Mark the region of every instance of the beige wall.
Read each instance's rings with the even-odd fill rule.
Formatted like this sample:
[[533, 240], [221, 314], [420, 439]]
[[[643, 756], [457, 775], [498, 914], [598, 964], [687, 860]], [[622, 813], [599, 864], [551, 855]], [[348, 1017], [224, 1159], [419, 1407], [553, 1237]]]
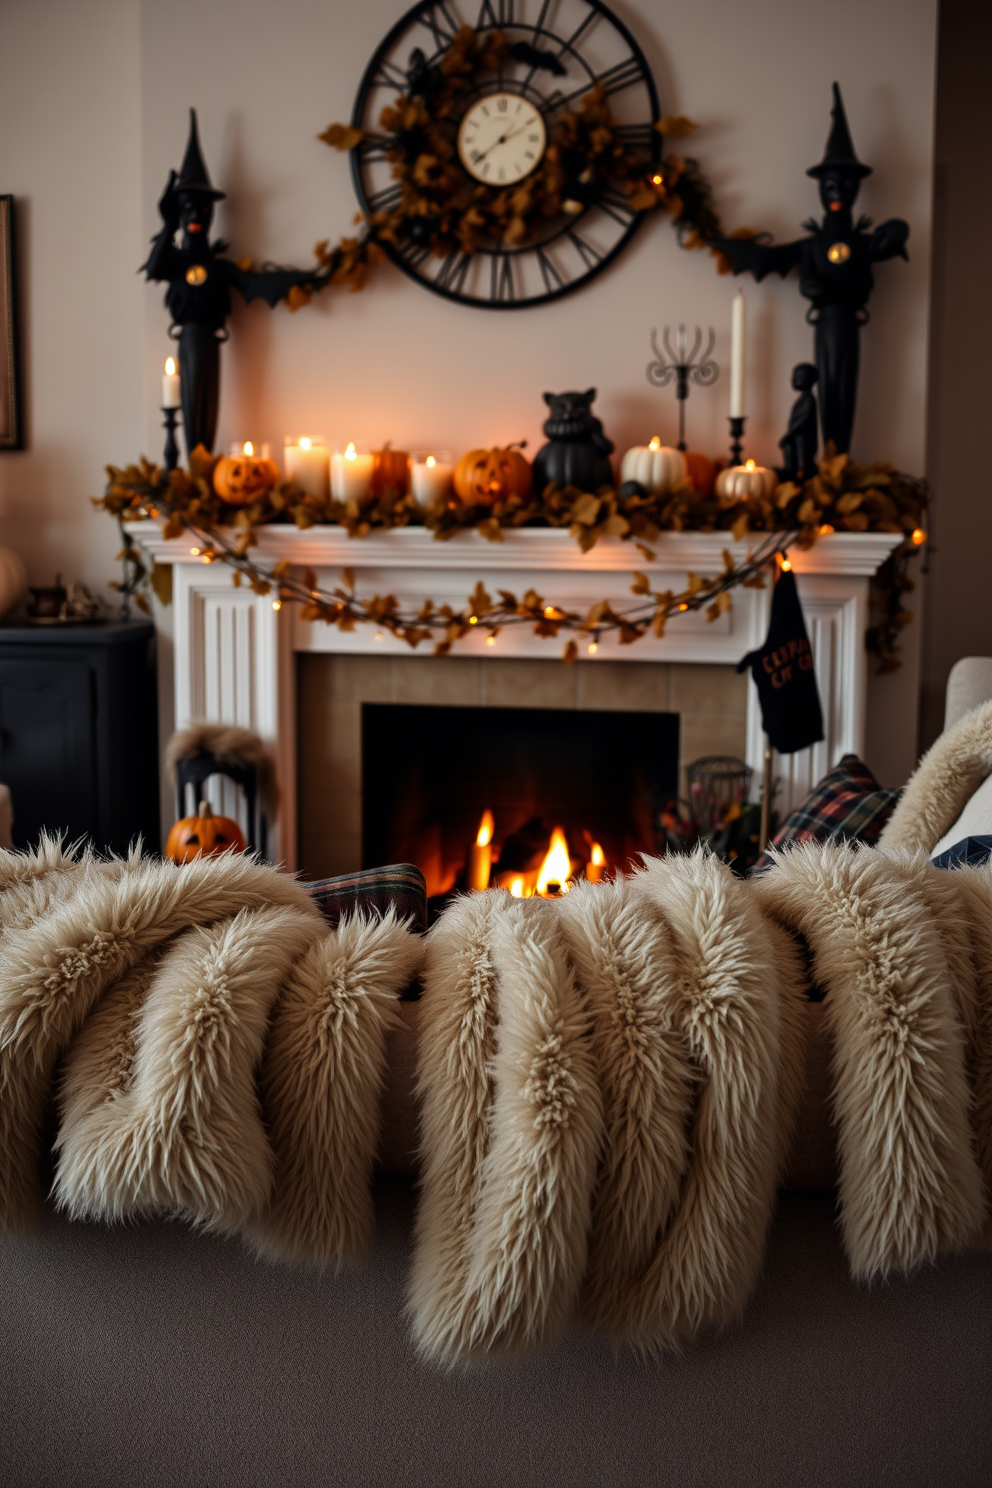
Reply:
[[[185, 143], [187, 106], [197, 104], [207, 162], [228, 195], [215, 224], [238, 254], [306, 264], [314, 240], [349, 230], [355, 206], [346, 161], [314, 138], [329, 121], [348, 117], [364, 63], [401, 10], [404, 0], [368, 0], [360, 6], [298, 0], [88, 0], [88, 4], [6, 0], [0, 10], [6, 78], [0, 100], [4, 169], [0, 187], [28, 198], [31, 451], [0, 458], [0, 515], [37, 577], [60, 567], [101, 581], [109, 575], [115, 542], [106, 520], [85, 511], [103, 462], [161, 450], [157, 382], [168, 346], [161, 287], [143, 287], [134, 272], [156, 227], [155, 202]], [[651, 222], [614, 268], [577, 296], [541, 310], [494, 313], [451, 306], [407, 282], [390, 266], [362, 296], [332, 293], [296, 317], [258, 305], [236, 308], [225, 358], [219, 442], [246, 437], [278, 442], [290, 430], [453, 447], [520, 438], [539, 443], [543, 389], [597, 385], [600, 415], [619, 447], [657, 432], [674, 438], [675, 400], [645, 384], [649, 328], [681, 320], [715, 326], [718, 358], [726, 365], [732, 281], [718, 277], [708, 256], [680, 252], [666, 221]], [[935, 0], [835, 0], [827, 18], [818, 0], [701, 0], [669, 7], [615, 0], [655, 68], [665, 111], [688, 113], [704, 125], [692, 145], [712, 179], [726, 220], [790, 236], [818, 204], [804, 169], [820, 158], [827, 133], [831, 80], [842, 81], [857, 149], [875, 168], [860, 205], [877, 219], [900, 214], [911, 221], [910, 262], [882, 265], [866, 338], [855, 454], [890, 458], [911, 471], [924, 468]], [[750, 283], [749, 451], [771, 461], [790, 406], [789, 371], [812, 347], [795, 281]], [[869, 758], [888, 780], [904, 777], [914, 754], [913, 730], [892, 723], [915, 715], [916, 667], [872, 687]], [[692, 394], [690, 442], [716, 453], [726, 445], [726, 372], [714, 389]]]
[[135, 273], [141, 246], [138, 7], [130, 0], [4, 0], [0, 7], [0, 191], [15, 194], [19, 226], [23, 361], [27, 444], [25, 451], [0, 453], [0, 540], [23, 554], [32, 583], [52, 582], [57, 569], [68, 579], [83, 578], [102, 588], [111, 573], [118, 544], [110, 519], [94, 514], [86, 498], [103, 490], [103, 465], [132, 458], [144, 444], [142, 286]]

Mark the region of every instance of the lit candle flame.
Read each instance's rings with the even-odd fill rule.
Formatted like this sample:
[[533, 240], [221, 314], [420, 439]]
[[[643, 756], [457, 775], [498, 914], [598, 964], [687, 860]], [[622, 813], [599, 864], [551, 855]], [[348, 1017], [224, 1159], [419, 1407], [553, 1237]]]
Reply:
[[436, 464], [436, 458], [432, 455], [428, 455], [426, 459], [425, 463], [428, 468], [433, 468]]
[[756, 469], [756, 462], [752, 459], [748, 459], [745, 464], [745, 470], [752, 471]]
[[596, 841], [591, 846], [590, 861], [594, 866], [602, 866], [605, 862], [605, 855], [601, 845]]
[[166, 375], [171, 376], [175, 375], [176, 371], [176, 360], [170, 356], [165, 360], [165, 371]]
[[661, 445], [661, 441], [658, 436], [654, 436], [650, 441], [648, 448], [652, 451], [656, 451], [660, 449]]
[[494, 829], [494, 818], [492, 813], [488, 808], [483, 814], [478, 831], [476, 841], [477, 845], [482, 846], [488, 845], [492, 840]]
[[509, 892], [512, 897], [519, 898], [525, 897], [524, 890], [524, 878], [518, 875], [512, 878], [509, 887]]
[[538, 895], [546, 895], [548, 884], [554, 882], [558, 884], [562, 892], [566, 892], [571, 871], [571, 862], [567, 841], [561, 827], [555, 827], [552, 833], [548, 851], [538, 873], [536, 891]]
[[311, 449], [311, 441], [309, 437], [304, 436], [299, 439], [299, 445], [300, 449], [307, 450]]
[[344, 453], [344, 458], [348, 460], [355, 460], [357, 457], [357, 452], [354, 442], [349, 442]]
[[250, 457], [254, 455], [254, 447], [252, 441], [245, 441], [243, 445], [243, 455]]

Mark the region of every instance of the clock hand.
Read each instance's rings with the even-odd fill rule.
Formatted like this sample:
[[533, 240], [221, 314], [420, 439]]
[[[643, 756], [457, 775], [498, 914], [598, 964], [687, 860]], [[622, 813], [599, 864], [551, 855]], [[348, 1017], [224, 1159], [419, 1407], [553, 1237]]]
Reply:
[[520, 128], [503, 134], [492, 142], [493, 143], [478, 155], [476, 162], [483, 159], [495, 148], [505, 143], [509, 140], [526, 131], [530, 126], [529, 124], [523, 124]]

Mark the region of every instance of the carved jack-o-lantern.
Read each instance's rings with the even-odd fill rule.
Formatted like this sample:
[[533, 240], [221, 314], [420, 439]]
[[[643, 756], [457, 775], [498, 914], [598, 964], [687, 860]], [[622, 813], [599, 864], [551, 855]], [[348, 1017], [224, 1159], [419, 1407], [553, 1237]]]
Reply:
[[223, 457], [216, 464], [213, 474], [213, 484], [216, 492], [228, 505], [241, 506], [248, 505], [274, 487], [281, 476], [276, 461], [254, 455], [249, 445], [244, 452]]
[[201, 801], [197, 815], [180, 819], [171, 828], [167, 839], [165, 856], [176, 863], [187, 863], [199, 857], [210, 857], [230, 851], [245, 852], [246, 841], [238, 825], [233, 819], [214, 815], [209, 803]]
[[453, 480], [456, 493], [466, 505], [490, 505], [511, 495], [529, 496], [532, 488], [532, 467], [519, 449], [512, 447], [469, 450], [456, 465]]

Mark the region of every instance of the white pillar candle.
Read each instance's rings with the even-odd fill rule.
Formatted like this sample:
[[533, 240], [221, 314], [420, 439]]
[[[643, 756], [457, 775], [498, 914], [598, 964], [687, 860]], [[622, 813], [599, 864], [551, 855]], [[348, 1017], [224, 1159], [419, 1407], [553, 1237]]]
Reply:
[[309, 495], [323, 501], [327, 501], [329, 490], [329, 454], [323, 439], [309, 436], [303, 436], [298, 438], [287, 437], [284, 446], [284, 466], [286, 479], [292, 481]]
[[413, 496], [421, 507], [425, 509], [431, 506], [435, 501], [445, 499], [451, 488], [454, 468], [449, 455], [445, 450], [424, 456], [415, 453], [412, 461], [411, 474], [411, 487]]
[[352, 441], [343, 452], [334, 452], [331, 461], [331, 488], [334, 498], [339, 501], [359, 500], [367, 494], [372, 484], [374, 461], [371, 453], [359, 453]]
[[742, 289], [739, 287], [732, 304], [731, 350], [730, 367], [730, 418], [744, 417], [744, 389], [746, 322], [746, 304]]
[[181, 403], [180, 386], [180, 380], [175, 359], [170, 357], [165, 360], [164, 374], [162, 378], [162, 401], [161, 408], [166, 409], [172, 409], [180, 407]]

